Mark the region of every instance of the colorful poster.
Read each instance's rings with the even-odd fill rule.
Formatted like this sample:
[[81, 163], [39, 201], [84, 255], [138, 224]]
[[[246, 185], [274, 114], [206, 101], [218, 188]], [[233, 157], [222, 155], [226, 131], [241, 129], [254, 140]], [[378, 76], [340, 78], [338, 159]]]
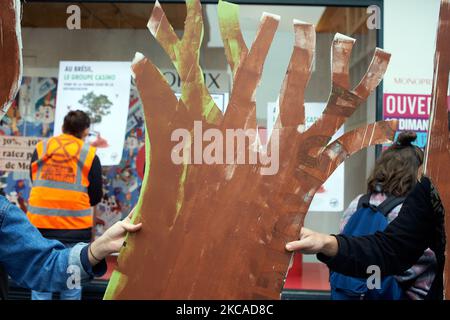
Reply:
[[[316, 193], [309, 209], [309, 212], [339, 212], [344, 210], [344, 166], [340, 165]], [[326, 103], [311, 102], [313, 103], [305, 103], [305, 128], [308, 129], [322, 114], [326, 106]], [[279, 101], [273, 103], [269, 103], [267, 109], [267, 131], [270, 136], [278, 116], [279, 110]], [[341, 127], [332, 138], [333, 141], [344, 133], [344, 127]]]
[[24, 77], [18, 95], [18, 100], [17, 113], [11, 118], [12, 122], [17, 121], [17, 125], [12, 127], [14, 135], [45, 137], [49, 137], [53, 133], [53, 129], [55, 113], [55, 109], [57, 82], [57, 78], [31, 77]]
[[[124, 146], [121, 152], [121, 159], [119, 164], [114, 166], [103, 166], [103, 183], [104, 195], [102, 201], [94, 208], [95, 218], [94, 236], [98, 237], [110, 226], [127, 215], [136, 204], [139, 196], [143, 173], [143, 154], [145, 138], [145, 130], [142, 107], [137, 91], [132, 84], [129, 94], [129, 102], [126, 112], [126, 133], [124, 132]], [[16, 100], [0, 123], [0, 144], [10, 145], [15, 144], [15, 151], [27, 148], [27, 154], [22, 154], [26, 158], [30, 157], [30, 152], [34, 152], [34, 145], [43, 138], [53, 136], [54, 120], [54, 114], [50, 113], [48, 117], [41, 117], [42, 106], [46, 105], [55, 106], [57, 87], [57, 78], [31, 77], [24, 77], [20, 91]], [[20, 165], [26, 170], [18, 169], [10, 170], [0, 166], [0, 191], [13, 203], [26, 212], [31, 185], [29, 169], [29, 159]], [[18, 153], [5, 156], [18, 156]], [[21, 148], [16, 147], [20, 142]], [[49, 126], [46, 130], [44, 124]], [[55, 108], [50, 108], [54, 113]]]
[[55, 119], [55, 126], [54, 135], [60, 135], [64, 117], [69, 111], [78, 109], [86, 112], [91, 117], [91, 125], [88, 139], [89, 143], [97, 148], [97, 153], [102, 164], [106, 166], [116, 165], [120, 163], [125, 140], [125, 134], [127, 123], [126, 115], [128, 110], [130, 96], [131, 66], [130, 62], [100, 62], [60, 61], [58, 95]]
[[[19, 158], [19, 153], [5, 155], [9, 158], [0, 169], [0, 192], [6, 196], [9, 201], [17, 205], [26, 213], [27, 208], [29, 193], [31, 186], [30, 175], [28, 170], [30, 163], [30, 153], [34, 151], [34, 146], [39, 140], [49, 137], [53, 135], [54, 115], [57, 86], [57, 79], [50, 77], [34, 77], [24, 76], [17, 97], [7, 114], [0, 123], [0, 136], [2, 136], [3, 142], [11, 142], [11, 138], [15, 137], [16, 150], [20, 150], [24, 153]], [[10, 167], [14, 163], [14, 169], [6, 168], [6, 166]], [[11, 156], [16, 158], [11, 160]], [[21, 147], [17, 147], [20, 143]]]
[[[383, 101], [383, 118], [387, 120], [395, 119], [398, 120], [398, 130], [396, 134], [396, 138], [401, 131], [413, 131], [417, 133], [417, 138], [414, 144], [421, 148], [425, 148], [427, 141], [427, 135], [431, 105], [431, 95], [417, 94], [395, 94], [385, 93]], [[450, 96], [448, 100], [449, 110], [450, 112]]]

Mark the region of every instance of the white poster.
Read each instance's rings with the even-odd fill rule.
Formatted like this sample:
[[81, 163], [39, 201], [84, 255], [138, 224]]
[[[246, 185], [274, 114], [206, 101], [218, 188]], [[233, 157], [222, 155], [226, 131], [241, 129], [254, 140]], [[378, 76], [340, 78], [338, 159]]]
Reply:
[[[339, 212], [344, 210], [344, 166], [340, 165], [320, 188], [316, 193], [309, 209], [310, 212]], [[305, 126], [307, 130], [322, 114], [326, 106], [326, 103], [305, 103]], [[269, 103], [267, 113], [267, 128], [269, 135], [272, 131], [273, 127], [278, 116], [279, 110], [278, 102], [273, 103]], [[342, 135], [344, 131], [343, 125], [332, 138], [331, 142]]]
[[95, 146], [102, 165], [107, 166], [116, 165], [120, 163], [122, 155], [127, 124], [127, 119], [130, 95], [131, 75], [131, 62], [113, 62], [61, 61], [60, 64], [55, 117], [55, 135], [61, 134], [63, 119], [69, 111], [78, 109], [87, 112], [91, 119], [90, 133], [87, 140], [91, 145]]
[[[309, 209], [310, 212], [339, 212], [344, 210], [344, 165], [340, 165], [319, 189], [316, 193]], [[307, 130], [315, 121], [319, 119], [326, 106], [326, 103], [305, 103], [305, 126]], [[330, 142], [332, 142], [344, 134], [344, 126], [342, 126], [332, 138]]]

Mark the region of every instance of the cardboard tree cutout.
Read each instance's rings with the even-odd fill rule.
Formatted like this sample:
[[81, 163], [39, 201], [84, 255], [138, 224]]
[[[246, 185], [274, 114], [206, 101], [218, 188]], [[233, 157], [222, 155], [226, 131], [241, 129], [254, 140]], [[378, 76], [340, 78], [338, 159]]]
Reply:
[[[178, 39], [160, 6], [156, 4], [149, 23], [149, 29], [171, 58], [183, 82], [182, 99], [177, 101], [162, 75], [150, 61], [139, 55], [134, 65], [135, 76], [144, 104], [146, 119], [152, 142], [152, 158], [148, 150], [146, 177], [135, 220], [144, 221], [144, 230], [128, 238], [128, 245], [122, 251], [119, 261], [119, 269], [114, 273], [106, 294], [107, 298], [235, 298], [278, 298], [290, 257], [284, 250], [284, 244], [297, 236], [314, 193], [339, 164], [347, 157], [369, 145], [386, 142], [392, 137], [395, 123], [379, 122], [347, 133], [330, 144], [331, 136], [378, 85], [387, 67], [389, 55], [378, 48], [368, 71], [355, 89], [349, 89], [348, 63], [354, 40], [337, 34], [332, 45], [332, 90], [324, 115], [308, 130], [304, 130], [304, 92], [310, 76], [316, 35], [312, 25], [294, 20], [295, 45], [281, 93], [281, 112], [269, 145], [279, 152], [278, 170], [272, 175], [261, 175], [265, 165], [256, 163], [237, 165], [233, 159], [225, 164], [175, 164], [170, 154], [174, 152], [172, 134], [177, 129], [184, 128], [194, 132], [199, 123], [210, 130], [210, 141], [229, 129], [248, 129], [256, 127], [254, 94], [261, 75], [263, 64], [278, 23], [278, 17], [267, 14], [263, 15], [258, 34], [250, 50], [246, 46], [240, 31], [237, 6], [221, 1], [219, 5], [219, 20], [227, 58], [233, 72], [235, 84], [227, 113], [223, 118], [206, 89], [199, 64], [199, 53], [203, 32], [203, 26], [200, 1], [187, 0], [188, 14], [183, 39]], [[437, 38], [430, 124], [426, 161], [426, 170], [440, 191], [447, 213], [450, 209], [450, 182], [443, 172], [450, 162], [447, 96], [450, 64], [450, 0], [442, 0]], [[18, 90], [22, 72], [19, 0], [5, 0], [0, 3], [0, 103], [1, 117], [6, 113]], [[450, 291], [448, 249], [445, 276], [446, 298]], [[254, 143], [248, 149], [250, 155], [264, 155]], [[195, 139], [182, 142], [185, 151], [194, 145]], [[232, 154], [239, 157], [241, 149], [233, 147]], [[214, 144], [210, 151], [218, 153], [220, 146]], [[446, 218], [446, 232], [450, 232], [450, 221]], [[250, 135], [258, 147], [256, 134]]]
[[[179, 39], [166, 17], [159, 3], [155, 4], [147, 27], [170, 57], [182, 81], [182, 96], [178, 102], [160, 71], [146, 58], [138, 53], [133, 64], [133, 71], [143, 104], [148, 132], [146, 174], [134, 220], [143, 222], [143, 230], [130, 236], [118, 259], [118, 269], [113, 273], [105, 297], [109, 299], [256, 299], [279, 298], [291, 256], [284, 248], [285, 243], [297, 238], [306, 213], [315, 193], [336, 168], [348, 157], [367, 146], [390, 142], [394, 135], [396, 122], [377, 122], [349, 132], [330, 143], [331, 137], [376, 88], [386, 71], [390, 55], [377, 48], [368, 69], [358, 86], [351, 90], [349, 79], [349, 60], [355, 39], [337, 34], [332, 42], [332, 88], [327, 106], [321, 118], [306, 131], [304, 127], [304, 92], [310, 76], [315, 46], [315, 30], [312, 24], [294, 20], [295, 45], [280, 95], [280, 115], [266, 149], [259, 145], [256, 132], [255, 92], [261, 77], [264, 62], [277, 28], [279, 16], [263, 14], [257, 35], [250, 49], [246, 47], [240, 30], [238, 6], [220, 0], [218, 8], [220, 27], [227, 58], [233, 72], [234, 83], [228, 108], [223, 116], [208, 93], [199, 64], [199, 58], [203, 32], [202, 8], [199, 0], [187, 0], [187, 15], [183, 37]], [[234, 140], [229, 142], [229, 134], [247, 133], [245, 146]]]
[[20, 21], [20, 0], [2, 0], [0, 3], [0, 72], [0, 120], [6, 114], [14, 99], [19, 89], [22, 75], [22, 47]]
[[[431, 178], [437, 189], [440, 195], [446, 212], [445, 225], [446, 235], [450, 235], [450, 219], [448, 218], [450, 213], [450, 182], [448, 174], [448, 169], [450, 165], [450, 135], [448, 119], [450, 106], [448, 106], [448, 98], [450, 65], [450, 0], [441, 0], [440, 13], [437, 32], [433, 84], [432, 89], [431, 112], [428, 131], [427, 152], [425, 159], [425, 173]], [[444, 291], [446, 300], [450, 298], [450, 262], [449, 258], [450, 250], [450, 246], [446, 245], [446, 257], [444, 273]]]

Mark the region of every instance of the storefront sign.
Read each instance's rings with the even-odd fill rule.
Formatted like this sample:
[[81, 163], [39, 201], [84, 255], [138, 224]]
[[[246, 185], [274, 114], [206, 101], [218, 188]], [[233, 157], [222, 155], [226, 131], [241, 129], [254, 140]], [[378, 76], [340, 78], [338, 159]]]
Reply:
[[[208, 91], [212, 93], [229, 92], [230, 88], [230, 78], [229, 74], [225, 71], [220, 71], [208, 70], [203, 73], [204, 78], [206, 87]], [[165, 77], [168, 83], [171, 87], [173, 91], [177, 92], [181, 92], [182, 81], [178, 74], [175, 70], [164, 70], [164, 68], [161, 72]]]
[[398, 130], [397, 135], [402, 131], [415, 131], [418, 137], [414, 144], [422, 148], [426, 145], [427, 132], [428, 128], [428, 120], [430, 113], [431, 96], [418, 94], [384, 94], [383, 111], [384, 119], [389, 120], [394, 119], [398, 120]]
[[[220, 71], [208, 70], [209, 71], [204, 71], [203, 75], [205, 82], [206, 87], [215, 103], [222, 113], [225, 113], [229, 101], [230, 85], [230, 76], [228, 72], [224, 71]], [[165, 77], [168, 83], [178, 99], [181, 97], [182, 87], [182, 83], [181, 79], [176, 71], [172, 70], [161, 70], [162, 73]]]

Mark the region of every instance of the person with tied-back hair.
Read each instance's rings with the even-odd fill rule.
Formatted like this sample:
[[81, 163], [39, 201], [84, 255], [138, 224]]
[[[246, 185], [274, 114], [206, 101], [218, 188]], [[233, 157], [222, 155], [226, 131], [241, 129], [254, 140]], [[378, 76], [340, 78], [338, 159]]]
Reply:
[[[423, 163], [424, 154], [422, 150], [411, 143], [416, 140], [416, 133], [410, 131], [400, 133], [396, 142], [392, 146], [385, 150], [377, 161], [368, 180], [367, 187], [367, 191], [370, 196], [370, 205], [378, 206], [388, 199], [389, 196], [402, 197], [406, 197], [415, 185], [421, 172], [421, 167]], [[419, 259], [416, 264], [402, 274], [396, 277], [397, 281], [404, 286], [405, 293], [408, 298], [416, 300], [422, 300], [427, 294], [431, 286], [435, 275], [434, 270], [436, 262], [436, 258], [434, 252], [428, 248]], [[345, 211], [340, 226], [340, 233], [342, 233], [347, 223], [356, 211], [359, 203], [363, 195], [360, 195], [353, 200]], [[386, 217], [389, 223], [397, 217], [402, 206], [402, 202], [390, 211]]]
[[[444, 210], [440, 199], [429, 178], [422, 175], [423, 151], [412, 143], [416, 138], [415, 132], [405, 132], [400, 134], [396, 142], [381, 154], [368, 180], [368, 190], [371, 205], [378, 206], [390, 195], [406, 198], [403, 203], [391, 210], [387, 217], [389, 224], [384, 231], [365, 236], [329, 235], [321, 234], [305, 228], [301, 229], [300, 240], [291, 242], [285, 246], [288, 251], [297, 250], [305, 254], [317, 254], [318, 259], [327, 264], [331, 271], [353, 277], [366, 278], [372, 275], [367, 268], [371, 266], [379, 266], [382, 276], [396, 275], [397, 280], [409, 299], [443, 299], [443, 275], [445, 252]], [[341, 233], [351, 216], [357, 211], [358, 202], [362, 196], [358, 196], [344, 213], [340, 228]]]
[[422, 166], [424, 158], [424, 152], [418, 147], [412, 144], [417, 138], [416, 132], [408, 131], [400, 133], [395, 143], [386, 150], [385, 150], [377, 161], [373, 170], [368, 180], [368, 193], [380, 194], [378, 193], [388, 194], [400, 197], [407, 195], [414, 187], [422, 173]]

